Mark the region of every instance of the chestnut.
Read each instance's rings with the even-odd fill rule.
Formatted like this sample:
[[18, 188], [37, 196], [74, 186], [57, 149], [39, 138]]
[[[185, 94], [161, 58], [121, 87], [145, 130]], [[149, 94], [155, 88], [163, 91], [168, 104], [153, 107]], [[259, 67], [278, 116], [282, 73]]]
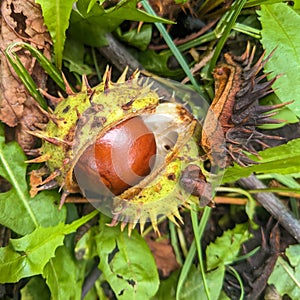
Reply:
[[[31, 162], [46, 162], [50, 175], [40, 184], [32, 185], [32, 189], [35, 193], [43, 189], [52, 179], [63, 191], [60, 203], [60, 208], [69, 194], [80, 193], [97, 209], [112, 218], [111, 227], [121, 221], [121, 230], [128, 223], [129, 234], [139, 221], [143, 232], [144, 223], [150, 220], [156, 232], [158, 215], [167, 216], [171, 221], [176, 222], [175, 217], [180, 219], [178, 207], [191, 203], [190, 194], [185, 191], [180, 183], [181, 173], [187, 165], [192, 163], [201, 166], [199, 141], [201, 132], [201, 126], [185, 106], [175, 102], [175, 92], [171, 86], [173, 96], [169, 99], [157, 93], [161, 83], [157, 82], [154, 89], [152, 79], [139, 78], [139, 72], [135, 73], [125, 82], [126, 72], [115, 82], [111, 82], [109, 68], [103, 76], [103, 82], [91, 89], [85, 78], [81, 92], [70, 93], [66, 99], [58, 99], [54, 111], [46, 114], [49, 120], [44, 131], [35, 131], [34, 135], [43, 139], [40, 151], [41, 155]], [[188, 91], [176, 90], [176, 98], [189, 99]], [[184, 177], [183, 183], [190, 183]], [[169, 96], [169, 84], [167, 90]]]
[[137, 116], [122, 122], [108, 130], [105, 134], [98, 138], [95, 143], [87, 148], [81, 156], [76, 165], [76, 176], [81, 173], [80, 178], [84, 177], [85, 185], [84, 189], [91, 189], [96, 192], [103, 194], [103, 184], [115, 195], [119, 195], [130, 187], [135, 185], [146, 176], [149, 175], [154, 164], [156, 152], [156, 142], [154, 134], [148, 128], [141, 117]]

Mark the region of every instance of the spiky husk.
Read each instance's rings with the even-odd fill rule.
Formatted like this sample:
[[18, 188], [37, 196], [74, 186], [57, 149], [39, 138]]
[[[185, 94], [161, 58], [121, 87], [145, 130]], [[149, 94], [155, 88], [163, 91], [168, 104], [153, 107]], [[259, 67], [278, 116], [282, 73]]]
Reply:
[[[160, 99], [156, 92], [152, 89], [150, 84], [139, 79], [137, 73], [133, 75], [131, 79], [125, 82], [125, 72], [116, 83], [111, 82], [109, 69], [106, 71], [103, 82], [94, 88], [90, 88], [86, 82], [81, 92], [74, 94], [71, 90], [68, 98], [56, 100], [57, 105], [44, 132], [33, 133], [44, 140], [41, 150], [41, 156], [34, 161], [46, 161], [51, 174], [45, 181], [40, 182], [40, 186], [33, 188], [34, 193], [45, 188], [44, 184], [54, 180], [63, 191], [61, 206], [69, 193], [82, 193], [98, 208], [113, 217], [111, 226], [121, 222], [123, 229], [127, 223], [130, 232], [139, 221], [142, 230], [147, 221], [151, 222], [155, 230], [158, 231], [157, 222], [159, 215], [165, 215], [176, 224], [176, 218], [181, 222], [178, 207], [187, 206], [193, 201], [198, 203], [198, 197], [191, 196], [189, 192], [182, 189], [179, 179], [184, 168], [190, 164], [194, 164], [204, 169], [199, 159], [200, 151], [198, 144], [200, 138], [201, 130], [191, 114], [182, 106], [176, 103], [160, 103]], [[93, 191], [89, 191], [79, 184], [74, 171], [77, 161], [85, 150], [110, 129], [120, 123], [135, 116], [159, 114], [169, 115], [171, 121], [166, 125], [177, 134], [176, 142], [169, 153], [164, 156], [163, 162], [159, 165], [146, 177], [136, 185], [118, 196], [107, 199]]]
[[276, 139], [281, 139], [281, 137], [268, 135], [259, 130], [257, 126], [268, 124], [280, 123], [282, 121], [271, 118], [277, 112], [271, 112], [288, 104], [286, 103], [275, 105], [260, 105], [259, 100], [269, 94], [273, 92], [272, 86], [277, 77], [273, 77], [271, 80], [267, 80], [267, 74], [259, 74], [269, 59], [271, 58], [272, 54], [265, 58], [265, 51], [254, 65], [253, 61], [256, 49], [253, 46], [252, 52], [248, 43], [246, 50], [241, 56], [236, 56], [227, 52], [224, 56], [225, 63], [219, 64], [214, 71], [214, 76], [216, 83], [216, 95], [212, 105], [213, 110], [222, 97], [227, 101], [221, 115], [218, 119], [225, 135], [227, 157], [228, 155], [227, 164], [230, 164], [234, 161], [243, 166], [257, 163], [248, 157], [249, 153], [259, 156], [257, 150], [268, 147], [268, 141]]
[[[85, 85], [79, 93], [69, 95], [68, 98], [63, 100], [58, 103], [46, 128], [45, 132], [40, 134], [44, 141], [41, 152], [50, 156], [47, 163], [51, 173], [59, 171], [60, 175], [56, 179], [59, 186], [64, 189], [65, 193], [75, 193], [81, 191], [73, 177], [73, 169], [81, 154], [89, 145], [93, 144], [99, 135], [103, 135], [111, 128], [121, 122], [134, 116], [142, 113], [146, 108], [155, 107], [158, 103], [158, 97], [156, 93], [150, 90], [149, 86], [140, 84], [138, 80], [138, 74], [135, 74], [132, 79], [126, 82], [120, 81], [114, 84], [110, 80], [110, 71], [106, 70], [103, 82], [94, 88]], [[129, 101], [133, 102], [125, 110], [124, 107]]]

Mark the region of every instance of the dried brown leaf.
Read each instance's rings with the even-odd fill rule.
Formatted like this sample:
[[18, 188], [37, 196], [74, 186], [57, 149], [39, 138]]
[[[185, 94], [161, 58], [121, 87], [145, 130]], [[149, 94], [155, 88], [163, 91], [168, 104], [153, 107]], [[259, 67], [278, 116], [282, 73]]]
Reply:
[[155, 259], [157, 267], [160, 271], [162, 276], [167, 278], [170, 274], [170, 273], [179, 268], [179, 265], [177, 261], [172, 247], [168, 239], [163, 239], [155, 240], [155, 236], [150, 234], [146, 236], [146, 241]]
[[[1, 22], [0, 45], [1, 49], [0, 56], [1, 65], [0, 72], [0, 120], [8, 125], [12, 127], [18, 126], [16, 133], [16, 138], [24, 149], [30, 149], [34, 143], [34, 139], [24, 130], [29, 130], [36, 122], [41, 123], [45, 121], [45, 118], [39, 110], [35, 108], [36, 104], [35, 100], [29, 95], [20, 81], [9, 65], [3, 53], [7, 46], [14, 42], [24, 41], [31, 44], [42, 52], [46, 57], [50, 58], [50, 50], [51, 42], [50, 37], [43, 23], [43, 18], [39, 6], [35, 4], [33, 0], [3, 0], [1, 7]], [[37, 86], [44, 88], [46, 81], [46, 75], [43, 70], [29, 52], [23, 49], [18, 49], [17, 54], [22, 62], [36, 82]]]

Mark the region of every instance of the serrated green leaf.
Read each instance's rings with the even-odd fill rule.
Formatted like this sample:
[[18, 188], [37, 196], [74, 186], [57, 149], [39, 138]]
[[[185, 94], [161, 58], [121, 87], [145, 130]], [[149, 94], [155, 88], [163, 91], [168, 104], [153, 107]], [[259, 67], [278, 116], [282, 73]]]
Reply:
[[53, 191], [48, 191], [40, 193], [35, 198], [30, 198], [26, 179], [26, 170], [27, 166], [24, 162], [26, 157], [19, 145], [15, 142], [5, 144], [3, 127], [0, 123], [0, 175], [6, 179], [11, 185], [11, 189], [4, 193], [0, 193], [0, 223], [5, 226], [11, 229], [20, 235], [24, 235], [31, 232], [38, 226], [51, 226], [65, 220], [66, 214], [65, 208], [59, 211], [57, 205], [53, 203], [60, 198], [59, 194]]
[[58, 209], [59, 201], [61, 196], [58, 192], [54, 191], [43, 191], [38, 194], [33, 198], [29, 199], [29, 203], [36, 218], [38, 222], [39, 226], [46, 227], [55, 225], [60, 222], [65, 221], [66, 217], [66, 208]]
[[77, 278], [78, 273], [80, 270], [80, 265], [83, 267], [85, 264], [77, 264], [74, 258], [69, 251], [65, 246], [60, 246], [62, 247], [57, 248], [55, 253], [55, 257], [50, 259], [50, 260], [45, 266], [43, 272], [43, 276], [46, 280], [48, 286], [51, 292], [52, 299], [60, 300], [69, 299], [81, 299], [81, 289], [83, 278]]
[[50, 300], [50, 292], [44, 280], [39, 276], [34, 276], [36, 277], [31, 278], [27, 284], [21, 290], [21, 299], [24, 300], [39, 300], [41, 299], [46, 300]]
[[[201, 274], [197, 268], [193, 266], [191, 269], [182, 289], [181, 289], [179, 297], [180, 300], [203, 299], [205, 294], [205, 290]], [[225, 265], [221, 265], [214, 270], [205, 274], [208, 288], [210, 296], [210, 299], [218, 299], [222, 289], [225, 271]]]
[[54, 256], [56, 248], [62, 245], [65, 235], [72, 233], [80, 226], [84, 224], [99, 212], [95, 211], [75, 221], [71, 224], [66, 224], [60, 223], [56, 226], [44, 228], [40, 227], [36, 228], [33, 232], [19, 239], [10, 239], [8, 246], [0, 248], [0, 283], [15, 282], [19, 281], [22, 278], [42, 274], [44, 268], [50, 259]]
[[300, 172], [300, 164], [296, 163], [300, 161], [300, 139], [297, 139], [290, 141], [286, 144], [264, 150], [259, 152], [261, 159], [258, 159], [251, 155], [250, 158], [259, 162], [259, 164], [246, 167], [242, 167], [235, 164], [234, 166], [226, 169], [224, 176], [222, 180], [222, 183], [232, 182], [244, 177], [247, 177], [251, 174], [255, 172], [258, 174], [276, 173], [281, 174], [289, 174], [296, 173]]
[[53, 45], [55, 58], [55, 64], [60, 70], [62, 66], [62, 55], [65, 41], [66, 37], [66, 31], [69, 25], [69, 21], [71, 12], [74, 0], [60, 0], [56, 1], [40, 0], [36, 0], [37, 3], [41, 5], [44, 21], [47, 27], [53, 41]]
[[149, 299], [155, 294], [158, 289], [159, 283], [158, 273], [154, 259], [144, 239], [134, 230], [129, 238], [127, 232], [121, 232], [119, 228], [106, 226], [108, 219], [101, 215], [100, 226], [100, 234], [96, 237], [98, 252], [100, 259], [99, 267], [103, 274], [104, 279], [106, 279], [114, 291], [117, 298], [123, 300], [127, 299], [130, 300]]
[[212, 270], [220, 266], [230, 264], [235, 261], [238, 256], [240, 249], [241, 245], [252, 237], [248, 230], [249, 225], [246, 223], [244, 224], [239, 224], [235, 226], [232, 230], [228, 230], [224, 232], [222, 236], [217, 238], [213, 243], [210, 243], [206, 249], [207, 265], [207, 271]]
[[106, 34], [115, 30], [123, 21], [128, 20], [134, 21], [155, 22], [173, 23], [173, 22], [157, 17], [152, 16], [141, 10], [137, 9], [137, 0], [122, 0], [116, 5], [108, 9], [105, 9], [97, 3], [90, 7], [90, 0], [79, 0], [77, 3], [77, 9], [72, 12], [70, 20], [70, 27], [67, 33], [74, 39], [76, 39], [87, 45], [98, 47], [105, 46], [107, 43], [105, 37]]
[[0, 249], [0, 283], [12, 282], [16, 282], [25, 277], [29, 277], [34, 275], [41, 274], [45, 265], [46, 265], [50, 258], [54, 256], [55, 251], [57, 247], [63, 244], [64, 236], [64, 226], [61, 222], [58, 226], [45, 228], [40, 227], [36, 229], [31, 233], [19, 239], [11, 239], [8, 246]]
[[115, 33], [121, 41], [125, 42], [131, 46], [132, 46], [139, 49], [139, 50], [144, 51], [146, 50], [151, 40], [152, 36], [152, 25], [150, 24], [144, 24], [139, 31], [136, 27], [136, 29], [129, 30], [128, 32], [122, 33], [121, 29], [119, 27], [115, 32]]
[[281, 257], [278, 257], [276, 264], [271, 275], [268, 280], [268, 284], [273, 284], [281, 296], [285, 295], [289, 295], [293, 299], [300, 299], [300, 258], [299, 260], [300, 254], [300, 245], [292, 245], [287, 248], [285, 253], [289, 260], [290, 264]]
[[277, 48], [272, 57], [264, 68], [266, 72], [275, 72], [271, 75], [278, 74], [282, 75], [273, 85], [276, 94], [282, 102], [293, 100], [296, 101], [288, 106], [299, 118], [300, 114], [300, 85], [296, 83], [300, 82], [300, 55], [299, 51], [300, 43], [300, 37], [297, 29], [300, 27], [300, 17], [289, 5], [282, 3], [267, 5], [261, 5], [261, 11], [257, 11], [260, 17], [259, 19], [262, 25], [262, 31], [261, 29], [262, 38], [261, 42], [268, 53]]

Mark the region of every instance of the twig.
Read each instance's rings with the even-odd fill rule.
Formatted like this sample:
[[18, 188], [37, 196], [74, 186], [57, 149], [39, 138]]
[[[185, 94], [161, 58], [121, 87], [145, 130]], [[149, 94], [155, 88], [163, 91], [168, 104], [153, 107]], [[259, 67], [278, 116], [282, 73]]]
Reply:
[[[273, 193], [262, 192], [257, 194], [253, 195], [260, 204], [276, 219], [277, 219], [282, 226], [300, 243], [300, 221], [294, 217], [287, 207], [282, 204], [282, 203]], [[249, 189], [265, 189], [266, 187], [256, 176], [252, 175], [248, 177], [238, 180], [238, 183], [243, 187]]]
[[128, 65], [129, 72], [130, 74], [137, 70], [137, 69], [142, 70], [144, 69], [142, 65], [131, 55], [125, 47], [110, 34], [106, 34], [106, 38], [108, 42], [108, 46], [106, 46], [99, 48], [100, 53], [109, 61], [120, 71], [123, 72], [126, 66], [127, 68]]
[[101, 271], [99, 270], [97, 265], [95, 265], [92, 269], [91, 271], [86, 278], [83, 285], [81, 299], [85, 299], [84, 298], [89, 291], [94, 285], [96, 281], [99, 277], [101, 275]]

